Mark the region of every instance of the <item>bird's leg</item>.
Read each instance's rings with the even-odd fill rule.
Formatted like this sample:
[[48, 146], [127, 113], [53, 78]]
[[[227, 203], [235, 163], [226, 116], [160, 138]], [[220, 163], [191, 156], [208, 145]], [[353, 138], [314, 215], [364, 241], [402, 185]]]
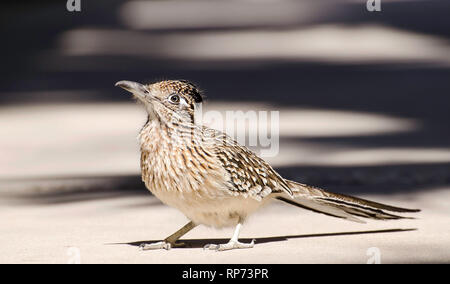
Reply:
[[190, 222], [174, 233], [160, 242], [158, 242], [147, 244], [143, 243], [138, 247], [142, 250], [164, 249], [168, 250], [174, 247], [179, 247], [184, 245], [182, 244], [177, 244], [176, 241], [181, 237], [191, 230], [197, 226], [196, 224], [191, 221]]
[[254, 238], [250, 243], [242, 243], [238, 241], [239, 234], [242, 226], [242, 222], [240, 220], [236, 227], [233, 235], [229, 242], [225, 244], [218, 244], [220, 245], [214, 244], [209, 244], [204, 246], [204, 249], [214, 250], [218, 251], [222, 251], [236, 249], [253, 248], [255, 242]]

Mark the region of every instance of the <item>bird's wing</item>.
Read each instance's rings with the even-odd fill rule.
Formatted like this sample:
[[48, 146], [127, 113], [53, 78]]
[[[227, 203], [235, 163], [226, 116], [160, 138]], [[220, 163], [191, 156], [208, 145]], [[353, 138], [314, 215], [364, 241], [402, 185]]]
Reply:
[[285, 181], [270, 165], [247, 148], [239, 144], [226, 135], [219, 132], [215, 132], [215, 153], [222, 166], [229, 174], [230, 189], [235, 194], [249, 195], [258, 199], [260, 199], [272, 193], [283, 192], [293, 197], [293, 192]]

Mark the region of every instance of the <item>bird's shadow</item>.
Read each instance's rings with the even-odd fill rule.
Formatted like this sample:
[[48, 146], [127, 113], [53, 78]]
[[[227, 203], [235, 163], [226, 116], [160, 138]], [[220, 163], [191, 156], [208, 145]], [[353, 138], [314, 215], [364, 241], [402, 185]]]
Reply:
[[[248, 243], [255, 239], [255, 244], [259, 244], [275, 242], [286, 241], [291, 239], [322, 237], [341, 236], [352, 235], [375, 234], [382, 233], [386, 233], [405, 232], [418, 230], [415, 228], [410, 228], [408, 229], [386, 229], [382, 230], [360, 231], [343, 232], [325, 233], [313, 234], [291, 235], [269, 237], [251, 238], [242, 238], [238, 240]], [[177, 242], [176, 248], [202, 248], [208, 244], [221, 244], [226, 243], [230, 240], [222, 238], [220, 239], [182, 239]], [[142, 244], [146, 244], [163, 241], [161, 240], [146, 240], [144, 241], [138, 241], [126, 243], [111, 243], [108, 245], [124, 245], [139, 246]]]

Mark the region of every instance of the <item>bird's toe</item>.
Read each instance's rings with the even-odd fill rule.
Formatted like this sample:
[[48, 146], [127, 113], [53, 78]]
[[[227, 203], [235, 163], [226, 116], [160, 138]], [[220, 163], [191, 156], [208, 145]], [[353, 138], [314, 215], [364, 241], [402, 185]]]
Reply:
[[151, 244], [144, 243], [139, 246], [139, 250], [150, 250], [163, 249], [170, 250], [171, 248], [171, 244], [166, 242], [158, 242], [154, 243], [149, 243]]

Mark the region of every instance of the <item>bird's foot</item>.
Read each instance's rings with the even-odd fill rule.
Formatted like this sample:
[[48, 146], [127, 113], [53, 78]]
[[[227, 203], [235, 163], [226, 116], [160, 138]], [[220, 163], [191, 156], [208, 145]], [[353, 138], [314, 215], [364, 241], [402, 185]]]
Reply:
[[184, 247], [185, 245], [185, 243], [173, 243], [165, 241], [159, 241], [161, 242], [149, 243], [150, 244], [144, 243], [139, 246], [140, 251], [141, 250], [153, 250], [162, 249], [169, 250], [172, 248]]
[[214, 244], [208, 244], [204, 246], [204, 249], [220, 251], [230, 250], [234, 249], [238, 249], [253, 248], [254, 246], [255, 241], [254, 239], [250, 242], [252, 243], [242, 243], [238, 241], [234, 241], [230, 240], [228, 243], [224, 244], [218, 244], [220, 245]]
[[172, 248], [172, 244], [165, 241], [159, 241], [161, 242], [149, 243], [150, 244], [144, 243], [139, 246], [140, 251], [141, 250], [149, 250], [164, 249], [169, 250]]

